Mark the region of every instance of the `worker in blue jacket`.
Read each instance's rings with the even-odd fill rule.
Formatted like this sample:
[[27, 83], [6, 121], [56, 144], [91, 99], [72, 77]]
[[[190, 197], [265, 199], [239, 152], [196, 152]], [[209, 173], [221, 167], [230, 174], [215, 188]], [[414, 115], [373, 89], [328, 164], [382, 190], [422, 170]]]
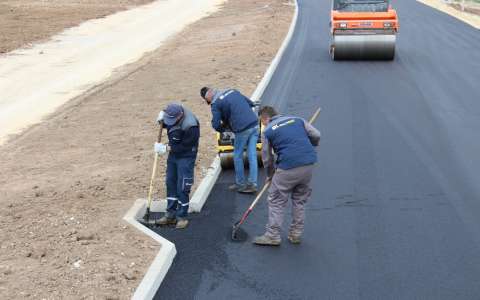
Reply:
[[292, 221], [289, 229], [288, 240], [294, 244], [299, 244], [304, 230], [305, 206], [311, 194], [311, 182], [314, 165], [317, 161], [317, 155], [315, 147], [319, 145], [320, 139], [320, 132], [305, 120], [300, 117], [279, 115], [273, 107], [265, 106], [260, 109], [261, 122], [265, 126], [262, 135], [262, 160], [267, 173], [267, 182], [271, 183], [269, 188], [268, 203], [269, 214], [265, 234], [255, 238], [254, 243], [259, 245], [278, 246], [281, 242], [280, 234], [284, 216], [284, 211], [289, 199], [292, 199]]
[[[231, 190], [235, 190], [242, 193], [255, 193], [257, 189], [258, 165], [257, 161], [256, 146], [259, 134], [259, 127], [258, 118], [256, 114], [253, 110], [255, 103], [235, 89], [217, 90], [207, 87], [203, 87], [200, 92], [201, 96], [211, 106], [212, 118], [212, 127], [219, 132], [223, 132], [228, 126], [235, 135], [234, 144], [234, 153], [235, 183], [228, 188]], [[245, 180], [243, 157], [243, 153], [246, 148], [249, 165], [249, 175], [247, 180]]]
[[181, 229], [186, 228], [188, 224], [189, 195], [194, 181], [194, 170], [198, 149], [200, 133], [200, 128], [198, 118], [190, 111], [181, 105], [173, 103], [168, 105], [164, 110], [160, 112], [157, 121], [164, 124], [168, 133], [168, 145], [161, 143], [156, 143], [154, 149], [160, 155], [164, 155], [168, 152], [166, 177], [167, 197], [167, 210], [164, 216], [156, 222], [160, 225], [176, 224], [176, 228]]

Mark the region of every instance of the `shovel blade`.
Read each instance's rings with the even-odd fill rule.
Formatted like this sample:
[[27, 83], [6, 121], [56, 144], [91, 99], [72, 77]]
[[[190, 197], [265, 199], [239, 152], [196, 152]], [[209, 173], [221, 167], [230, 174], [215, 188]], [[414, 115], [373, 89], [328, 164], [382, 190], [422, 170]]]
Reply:
[[248, 236], [246, 232], [239, 227], [237, 222], [232, 228], [231, 235], [231, 239], [232, 241], [241, 242], [246, 240]]

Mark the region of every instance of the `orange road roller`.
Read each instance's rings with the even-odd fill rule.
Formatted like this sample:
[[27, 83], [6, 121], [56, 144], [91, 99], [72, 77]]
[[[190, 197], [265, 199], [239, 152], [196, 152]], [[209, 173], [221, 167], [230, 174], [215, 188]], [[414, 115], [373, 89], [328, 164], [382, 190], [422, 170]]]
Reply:
[[333, 0], [330, 23], [331, 31], [330, 54], [333, 60], [394, 60], [395, 52], [396, 35], [398, 31], [399, 25], [397, 14], [395, 10], [391, 7], [389, 0]]

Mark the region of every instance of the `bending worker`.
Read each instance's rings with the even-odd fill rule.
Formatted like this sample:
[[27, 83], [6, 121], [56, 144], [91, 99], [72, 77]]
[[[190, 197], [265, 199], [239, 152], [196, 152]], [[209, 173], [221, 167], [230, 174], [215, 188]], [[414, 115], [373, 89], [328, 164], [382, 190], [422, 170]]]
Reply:
[[176, 104], [169, 104], [164, 110], [160, 112], [157, 121], [164, 124], [168, 132], [168, 145], [160, 143], [155, 143], [155, 150], [160, 156], [168, 153], [166, 177], [167, 197], [167, 210], [164, 216], [157, 221], [158, 225], [176, 224], [176, 228], [182, 229], [188, 226], [188, 220], [189, 196], [194, 180], [194, 167], [198, 149], [200, 133], [199, 122], [196, 116], [182, 105]]
[[[271, 182], [269, 189], [268, 201], [269, 215], [265, 234], [255, 238], [254, 243], [260, 245], [266, 245], [275, 246], [280, 245], [281, 241], [280, 233], [284, 217], [284, 211], [290, 196], [292, 200], [292, 221], [289, 231], [288, 238], [291, 243], [299, 244], [304, 229], [305, 205], [311, 194], [310, 183], [314, 166], [317, 161], [317, 155], [314, 147], [319, 145], [320, 137], [320, 132], [303, 119], [291, 116], [280, 116], [273, 107], [265, 106], [259, 110], [260, 119], [265, 128], [262, 134], [262, 158], [267, 174], [267, 182]], [[274, 163], [274, 153], [278, 157]]]
[[[257, 160], [256, 147], [259, 133], [258, 118], [253, 109], [255, 105], [251, 100], [234, 89], [229, 89], [222, 91], [212, 89], [207, 87], [203, 87], [200, 92], [201, 96], [211, 106], [212, 116], [212, 127], [217, 131], [221, 133], [228, 126], [235, 135], [234, 144], [234, 154], [235, 183], [228, 188], [231, 190], [235, 190], [241, 193], [255, 193], [257, 189], [258, 165]], [[247, 154], [249, 165], [249, 173], [248, 182], [245, 181], [243, 157], [243, 153], [245, 148], [247, 149]]]

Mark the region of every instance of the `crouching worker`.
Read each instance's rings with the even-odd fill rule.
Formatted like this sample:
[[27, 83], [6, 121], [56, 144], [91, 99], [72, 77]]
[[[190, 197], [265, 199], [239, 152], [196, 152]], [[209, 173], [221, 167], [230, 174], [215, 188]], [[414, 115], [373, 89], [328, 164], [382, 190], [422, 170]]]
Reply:
[[[302, 118], [278, 115], [273, 107], [265, 106], [259, 110], [261, 121], [265, 128], [262, 134], [262, 160], [267, 173], [267, 181], [272, 182], [269, 188], [268, 203], [269, 216], [265, 234], [255, 238], [254, 243], [260, 245], [278, 246], [281, 242], [280, 234], [284, 216], [284, 211], [290, 197], [292, 201], [292, 221], [289, 231], [288, 238], [291, 243], [299, 244], [304, 229], [305, 205], [311, 194], [310, 183], [314, 166], [317, 161], [317, 155], [314, 147], [318, 145], [320, 140], [320, 132]], [[274, 163], [274, 153], [278, 157]]]
[[160, 155], [164, 155], [168, 152], [166, 177], [167, 197], [167, 211], [163, 217], [156, 222], [160, 225], [176, 224], [176, 228], [181, 229], [186, 228], [188, 224], [189, 195], [194, 181], [194, 172], [195, 162], [197, 155], [200, 133], [199, 122], [195, 115], [183, 106], [178, 104], [169, 104], [164, 110], [160, 112], [157, 120], [160, 124], [164, 124], [168, 133], [169, 144], [155, 143], [155, 151]]

